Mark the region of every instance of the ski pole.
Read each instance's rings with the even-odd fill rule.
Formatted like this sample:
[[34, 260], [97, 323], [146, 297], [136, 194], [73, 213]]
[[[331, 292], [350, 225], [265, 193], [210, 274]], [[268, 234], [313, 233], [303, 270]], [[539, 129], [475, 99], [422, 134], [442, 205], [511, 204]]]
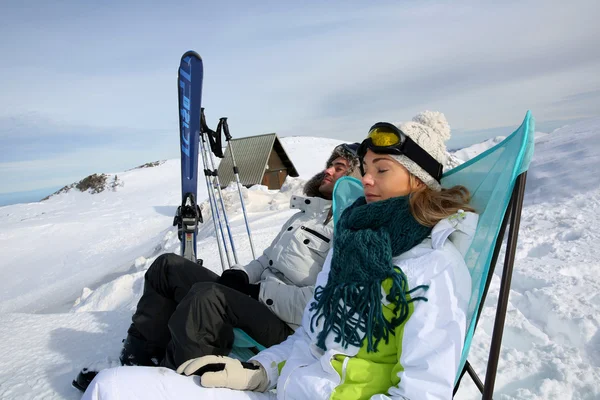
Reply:
[[230, 133], [227, 121], [227, 117], [222, 117], [219, 123], [219, 127], [222, 125], [226, 141], [229, 142], [229, 146], [230, 154], [232, 159], [233, 167], [233, 171], [236, 179], [238, 191], [244, 217], [247, 232], [252, 253], [253, 259], [256, 259], [255, 251], [254, 249], [253, 242], [246, 210], [241, 187], [238, 170], [235, 159], [233, 149], [233, 142], [231, 141], [232, 137]]
[[205, 156], [207, 169], [206, 172], [209, 178], [211, 189], [211, 193], [214, 204], [216, 214], [215, 215], [217, 219], [220, 233], [226, 257], [227, 258], [228, 268], [232, 266], [232, 264], [229, 252], [229, 248], [225, 234], [225, 229], [223, 226], [223, 214], [224, 210], [223, 208], [219, 209], [219, 204], [222, 203], [221, 199], [217, 200], [217, 195], [219, 194], [215, 191], [216, 185], [215, 178], [216, 172], [212, 166], [211, 161], [209, 157], [210, 153], [210, 149], [205, 146]]
[[240, 264], [239, 263], [230, 227], [224, 202], [223, 201], [223, 197], [221, 189], [220, 181], [216, 170], [214, 166], [215, 164], [213, 154], [212, 152], [208, 151], [208, 154], [210, 158], [213, 173], [213, 177], [215, 184], [219, 197], [220, 203], [223, 211], [223, 215], [224, 219], [231, 245], [232, 250], [236, 264]]
[[200, 145], [204, 168], [205, 182], [206, 182], [213, 222], [221, 262], [222, 270], [225, 271], [225, 261], [223, 257], [222, 245], [227, 256], [228, 267], [231, 265], [225, 240], [221, 226], [221, 221], [214, 196], [214, 190], [210, 181], [210, 177], [212, 174], [208, 166], [207, 158], [205, 153], [204, 138], [203, 134], [201, 131]]
[[204, 168], [205, 181], [207, 186], [207, 191], [209, 198], [209, 205], [210, 205], [213, 222], [214, 229], [221, 262], [222, 270], [225, 271], [225, 261], [223, 256], [223, 252], [222, 248], [223, 244], [219, 235], [221, 232], [218, 225], [217, 217], [218, 215], [215, 209], [216, 204], [213, 197], [214, 193], [212, 193], [212, 186], [210, 182], [210, 174], [204, 161], [205, 156], [203, 147], [202, 140], [200, 140], [201, 151], [203, 160]]
[[[221, 231], [222, 239], [230, 268], [232, 264], [230, 259], [221, 218], [221, 211], [219, 211], [218, 205], [220, 202], [223, 218], [224, 218], [236, 264], [238, 261], [237, 256], [224, 202], [217, 171], [215, 165], [213, 154], [223, 159], [223, 154], [221, 146], [221, 136], [207, 126], [204, 111], [204, 107], [201, 110], [201, 123], [203, 135], [201, 141], [205, 146], [205, 163], [212, 179], [213, 187], [212, 193]], [[216, 188], [219, 195], [219, 202], [217, 202], [214, 188]]]

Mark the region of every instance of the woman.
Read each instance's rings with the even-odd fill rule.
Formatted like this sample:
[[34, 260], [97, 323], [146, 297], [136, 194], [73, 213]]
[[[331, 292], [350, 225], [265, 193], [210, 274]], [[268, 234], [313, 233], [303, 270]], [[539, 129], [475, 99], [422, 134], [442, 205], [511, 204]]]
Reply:
[[[467, 307], [470, 294], [470, 276], [463, 259], [476, 225], [477, 217], [468, 205], [469, 193], [463, 186], [443, 190], [439, 184], [446, 155], [445, 142], [450, 136], [449, 127], [442, 113], [424, 112], [399, 128], [387, 123], [376, 123], [359, 149], [364, 196], [345, 210], [335, 228], [334, 244], [317, 279], [315, 293], [305, 310], [300, 328], [284, 342], [260, 353], [247, 364], [222, 356], [207, 356], [189, 360], [180, 366], [176, 372], [186, 375], [195, 375], [193, 385], [188, 377], [186, 395], [199, 399], [260, 397], [260, 393], [277, 386], [276, 397], [288, 399], [389, 399], [450, 399], [465, 336]], [[130, 384], [133, 372], [122, 372], [98, 377], [90, 389], [99, 391], [104, 387], [118, 388]], [[225, 388], [253, 391], [248, 393], [206, 388]], [[171, 383], [185, 378], [171, 376]], [[264, 392], [264, 397], [276, 396]]]

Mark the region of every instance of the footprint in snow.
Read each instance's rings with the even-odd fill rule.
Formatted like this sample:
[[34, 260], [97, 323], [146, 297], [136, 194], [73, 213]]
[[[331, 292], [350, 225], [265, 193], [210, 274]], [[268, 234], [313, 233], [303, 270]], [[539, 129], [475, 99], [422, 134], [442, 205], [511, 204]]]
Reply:
[[557, 239], [561, 241], [573, 241], [577, 240], [582, 237], [582, 231], [580, 230], [569, 230], [561, 232], [557, 235]]
[[600, 306], [600, 294], [595, 294], [590, 300], [590, 302], [598, 306]]
[[536, 258], [540, 258], [545, 256], [553, 252], [554, 250], [554, 246], [550, 243], [542, 243], [537, 245], [530, 249], [527, 255], [529, 257]]

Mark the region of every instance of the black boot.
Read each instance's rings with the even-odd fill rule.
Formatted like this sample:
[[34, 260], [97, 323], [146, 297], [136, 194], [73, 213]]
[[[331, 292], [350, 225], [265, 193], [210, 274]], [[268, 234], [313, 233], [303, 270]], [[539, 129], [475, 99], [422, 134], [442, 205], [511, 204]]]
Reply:
[[[145, 340], [137, 337], [129, 333], [127, 338], [123, 340], [123, 347], [119, 359], [122, 366], [159, 366], [164, 354], [164, 350], [160, 349], [151, 349]], [[72, 386], [84, 392], [97, 374], [99, 373], [99, 370], [83, 368], [72, 382]]]
[[137, 337], [130, 334], [128, 334], [126, 339], [123, 342], [123, 347], [119, 358], [122, 365], [127, 366], [158, 366], [163, 357], [164, 350], [151, 349], [146, 340]]
[[86, 369], [88, 368], [83, 368], [78, 375], [75, 380], [72, 381], [72, 386], [80, 391], [84, 392], [95, 377], [99, 371], [94, 371]]

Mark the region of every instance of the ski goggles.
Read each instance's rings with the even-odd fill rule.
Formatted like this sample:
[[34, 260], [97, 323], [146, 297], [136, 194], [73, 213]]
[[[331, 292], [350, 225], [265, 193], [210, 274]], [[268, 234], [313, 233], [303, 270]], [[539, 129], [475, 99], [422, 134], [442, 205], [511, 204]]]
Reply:
[[413, 161], [437, 181], [440, 182], [444, 166], [440, 163], [397, 127], [392, 124], [384, 122], [378, 122], [370, 128], [367, 138], [361, 144], [357, 150], [357, 154], [360, 160], [361, 173], [364, 174], [362, 161], [367, 151], [370, 150], [378, 154], [403, 155]]
[[354, 156], [358, 155], [357, 154], [357, 150], [360, 145], [360, 143], [344, 143], [338, 146]]

